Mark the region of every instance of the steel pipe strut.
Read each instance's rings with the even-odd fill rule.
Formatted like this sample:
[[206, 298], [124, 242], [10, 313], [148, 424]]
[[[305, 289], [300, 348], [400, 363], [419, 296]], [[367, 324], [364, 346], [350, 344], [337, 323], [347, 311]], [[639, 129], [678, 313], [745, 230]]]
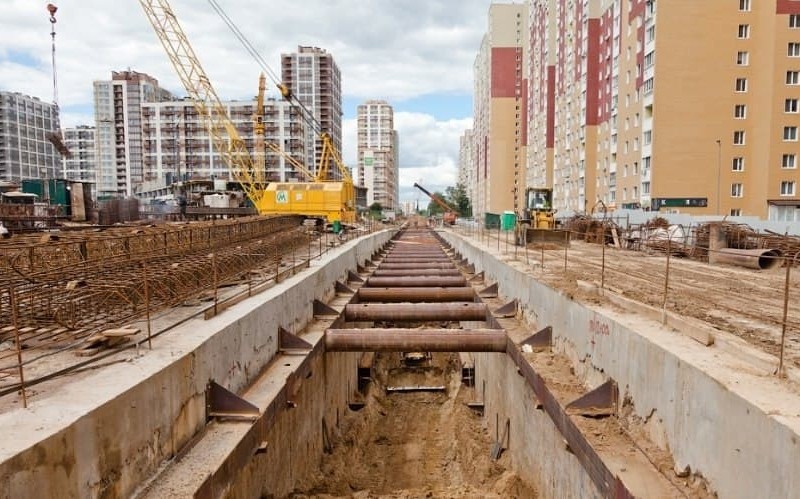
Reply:
[[764, 270], [773, 268], [783, 263], [782, 252], [777, 249], [742, 249], [727, 248], [719, 250], [715, 260], [720, 263], [739, 265], [744, 267]]
[[466, 279], [462, 276], [436, 276], [432, 277], [418, 276], [413, 276], [409, 277], [372, 277], [367, 280], [365, 286], [372, 287], [459, 287], [467, 285]]
[[504, 329], [477, 329], [471, 330], [449, 329], [396, 329], [328, 329], [324, 338], [326, 351], [381, 352], [506, 352], [507, 336]]
[[366, 303], [345, 305], [345, 321], [354, 321], [482, 321], [487, 319], [487, 307], [484, 303], [468, 302], [464, 303], [396, 303], [388, 304]]
[[456, 269], [390, 269], [384, 270], [379, 268], [371, 274], [375, 276], [386, 277], [396, 276], [394, 277], [411, 276], [458, 276], [462, 275], [460, 271]]
[[448, 263], [429, 263], [425, 264], [415, 263], [391, 263], [381, 262], [379, 268], [383, 270], [392, 269], [455, 269], [456, 267], [452, 262]]
[[474, 301], [475, 295], [475, 291], [470, 287], [456, 287], [450, 288], [442, 287], [420, 288], [422, 287], [400, 288], [376, 288], [362, 287], [357, 292], [359, 302], [433, 302]]
[[411, 257], [394, 257], [388, 256], [382, 260], [382, 263], [421, 263], [425, 264], [430, 263], [443, 263], [452, 262], [451, 258], [445, 257], [433, 257], [429, 258]]

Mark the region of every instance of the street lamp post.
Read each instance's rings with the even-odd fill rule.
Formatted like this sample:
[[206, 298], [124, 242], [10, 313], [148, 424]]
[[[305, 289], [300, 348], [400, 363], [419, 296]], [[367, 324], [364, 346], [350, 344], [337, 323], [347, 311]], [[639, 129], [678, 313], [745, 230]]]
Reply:
[[717, 156], [717, 182], [716, 209], [716, 213], [718, 216], [721, 215], [720, 208], [720, 202], [721, 194], [720, 196], [721, 173], [721, 140], [717, 138], [716, 143], [718, 147]]

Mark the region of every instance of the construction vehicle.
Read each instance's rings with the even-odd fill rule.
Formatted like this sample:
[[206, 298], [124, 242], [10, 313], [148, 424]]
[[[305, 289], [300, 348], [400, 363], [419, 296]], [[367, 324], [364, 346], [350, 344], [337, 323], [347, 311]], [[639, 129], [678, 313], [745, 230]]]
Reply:
[[[355, 221], [355, 190], [349, 172], [333, 148], [329, 137], [322, 136], [324, 149], [329, 149], [328, 153], [324, 154], [316, 176], [312, 176], [303, 166], [278, 146], [269, 142], [263, 145], [287, 158], [290, 163], [309, 178], [309, 182], [303, 182], [271, 185], [266, 181], [264, 163], [253, 161], [246, 146], [217, 95], [167, 0], [138, 0], [141, 5], [199, 115], [206, 119], [209, 132], [215, 147], [229, 168], [231, 173], [259, 214], [300, 214], [312, 218], [323, 218], [328, 222], [351, 223]], [[340, 173], [341, 180], [328, 180], [329, 161], [334, 161]], [[290, 94], [284, 85], [278, 85], [284, 98], [290, 99]], [[326, 194], [320, 197], [305, 194], [321, 192]], [[256, 142], [260, 128], [256, 127]]]
[[560, 242], [566, 240], [564, 231], [556, 230], [555, 211], [552, 207], [552, 188], [527, 188], [525, 192], [525, 205], [517, 219], [515, 229], [515, 240], [519, 246], [534, 242]]
[[437, 196], [433, 194], [423, 187], [417, 183], [414, 183], [414, 187], [418, 188], [420, 190], [428, 196], [438, 205], [444, 210], [443, 216], [443, 220], [446, 224], [451, 225], [455, 225], [457, 217], [456, 211], [449, 205]]

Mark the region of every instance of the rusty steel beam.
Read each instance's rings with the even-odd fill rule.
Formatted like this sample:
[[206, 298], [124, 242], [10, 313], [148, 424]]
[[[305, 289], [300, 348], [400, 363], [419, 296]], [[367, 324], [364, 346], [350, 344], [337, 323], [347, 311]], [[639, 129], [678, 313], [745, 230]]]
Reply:
[[361, 287], [357, 293], [359, 302], [433, 302], [474, 301], [475, 295], [474, 289], [470, 287], [458, 287], [450, 288], [442, 287], [420, 288], [365, 288]]
[[456, 269], [389, 269], [385, 270], [380, 268], [375, 270], [372, 275], [381, 277], [402, 276], [458, 276], [462, 275], [460, 271]]
[[421, 263], [425, 264], [432, 263], [443, 263], [452, 262], [451, 258], [443, 257], [433, 257], [429, 258], [413, 257], [393, 257], [389, 256], [383, 259], [382, 263]]
[[324, 340], [326, 351], [394, 352], [506, 352], [507, 336], [504, 329], [478, 329], [470, 330], [448, 329], [393, 329], [330, 329], [326, 331]]
[[382, 262], [379, 267], [381, 270], [398, 269], [454, 269], [457, 267], [452, 263], [429, 263], [425, 264], [413, 263], [392, 263]]
[[388, 304], [366, 303], [345, 305], [345, 321], [466, 321], [481, 321], [486, 320], [488, 310], [485, 304], [472, 302], [462, 303], [396, 303]]
[[436, 276], [432, 277], [418, 276], [413, 276], [409, 277], [372, 277], [367, 280], [365, 286], [372, 287], [459, 287], [467, 285], [465, 278], [460, 276]]

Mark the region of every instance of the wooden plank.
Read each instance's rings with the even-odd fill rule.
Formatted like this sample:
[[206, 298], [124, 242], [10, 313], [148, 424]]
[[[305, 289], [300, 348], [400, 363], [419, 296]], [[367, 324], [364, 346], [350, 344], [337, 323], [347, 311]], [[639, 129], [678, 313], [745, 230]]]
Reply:
[[617, 249], [621, 248], [619, 235], [618, 235], [616, 226], [611, 228], [611, 229], [614, 245]]

